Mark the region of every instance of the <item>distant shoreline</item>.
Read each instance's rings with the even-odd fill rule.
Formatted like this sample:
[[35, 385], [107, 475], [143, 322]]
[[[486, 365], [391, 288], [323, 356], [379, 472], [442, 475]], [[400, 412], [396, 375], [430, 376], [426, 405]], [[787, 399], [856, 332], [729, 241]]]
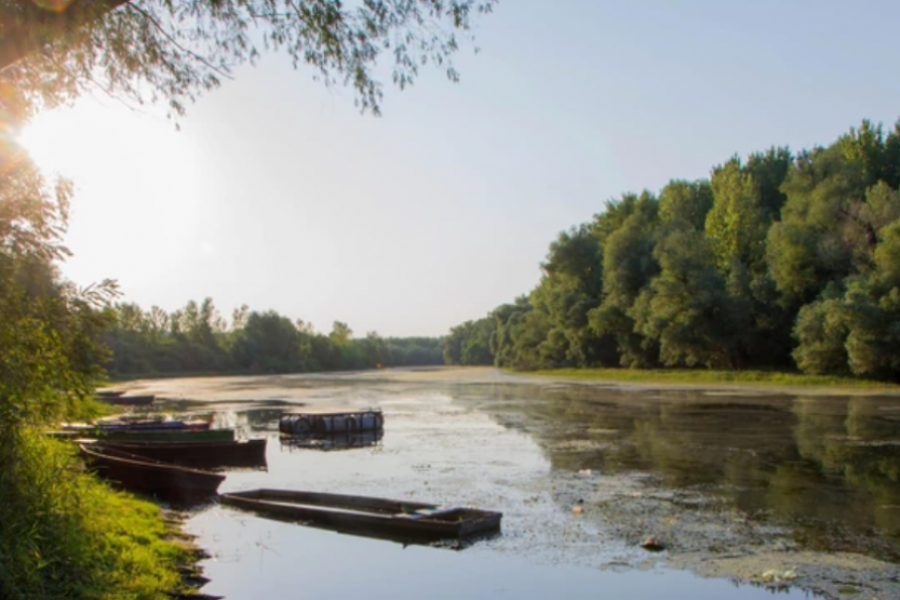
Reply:
[[510, 374], [547, 378], [600, 382], [629, 385], [657, 384], [688, 389], [708, 389], [712, 386], [739, 389], [761, 388], [771, 392], [780, 389], [796, 391], [801, 389], [805, 392], [826, 392], [830, 394], [869, 392], [885, 392], [900, 395], [900, 384], [880, 381], [825, 375], [809, 375], [780, 371], [739, 371], [671, 369], [560, 369], [523, 372], [505, 370]]

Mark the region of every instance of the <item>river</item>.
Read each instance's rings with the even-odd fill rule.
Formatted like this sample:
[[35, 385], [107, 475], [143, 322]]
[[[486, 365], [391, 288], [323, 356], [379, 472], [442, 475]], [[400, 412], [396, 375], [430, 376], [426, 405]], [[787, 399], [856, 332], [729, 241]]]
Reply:
[[[504, 513], [502, 534], [462, 549], [404, 545], [272, 521], [214, 504], [191, 514], [185, 528], [212, 557], [202, 564], [210, 582], [201, 591], [233, 599], [362, 597], [369, 598], [691, 598], [746, 599], [768, 597], [774, 589], [789, 596], [900, 599], [900, 398], [887, 395], [839, 395], [757, 387], [703, 387], [596, 384], [511, 375], [492, 369], [441, 368], [340, 374], [149, 380], [133, 383], [133, 390], [158, 394], [162, 410], [213, 415], [215, 426], [235, 426], [242, 436], [268, 436], [267, 470], [231, 471], [219, 492], [263, 487], [351, 493], [499, 510]], [[350, 446], [299, 447], [280, 439], [276, 429], [281, 410], [305, 404], [382, 408], [386, 417], [383, 437]], [[667, 545], [664, 552], [652, 554], [639, 546], [650, 535]]]

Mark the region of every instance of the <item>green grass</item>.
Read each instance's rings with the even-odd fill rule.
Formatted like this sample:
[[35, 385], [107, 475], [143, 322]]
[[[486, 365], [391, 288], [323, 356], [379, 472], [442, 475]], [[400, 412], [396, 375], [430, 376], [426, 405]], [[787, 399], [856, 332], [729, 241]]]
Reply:
[[567, 369], [545, 370], [530, 372], [532, 375], [594, 380], [655, 383], [690, 384], [715, 384], [719, 383], [738, 384], [793, 386], [830, 386], [852, 388], [873, 388], [900, 389], [897, 384], [856, 378], [822, 375], [808, 375], [796, 373], [772, 371], [735, 371], [672, 369], [641, 370], [637, 369], [613, 369]]
[[184, 589], [179, 569], [194, 562], [195, 550], [177, 538], [178, 532], [164, 520], [160, 507], [110, 488], [85, 471], [72, 446], [26, 430], [7, 437], [0, 444], [0, 597], [10, 600], [69, 598], [108, 600], [163, 600], [171, 592]]

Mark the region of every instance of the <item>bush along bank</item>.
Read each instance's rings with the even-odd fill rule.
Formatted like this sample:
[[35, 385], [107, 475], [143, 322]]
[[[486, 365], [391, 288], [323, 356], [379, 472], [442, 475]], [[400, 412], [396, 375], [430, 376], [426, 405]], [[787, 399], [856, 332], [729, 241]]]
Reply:
[[10, 600], [54, 599], [59, 598], [156, 600], [195, 593], [195, 584], [202, 583], [194, 566], [201, 554], [181, 532], [177, 519], [168, 518], [159, 506], [112, 489], [87, 472], [70, 444], [45, 438], [33, 429], [26, 429], [0, 443], [0, 597]]

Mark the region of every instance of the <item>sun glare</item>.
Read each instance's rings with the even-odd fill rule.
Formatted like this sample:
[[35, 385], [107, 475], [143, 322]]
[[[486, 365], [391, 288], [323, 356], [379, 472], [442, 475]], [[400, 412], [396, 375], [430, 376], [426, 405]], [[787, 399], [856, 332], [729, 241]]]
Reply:
[[45, 118], [40, 118], [35, 122], [23, 129], [16, 139], [19, 145], [23, 147], [34, 162], [45, 172], [57, 172], [62, 164], [60, 160], [59, 146], [67, 144], [55, 137], [53, 127], [54, 115], [49, 115]]

